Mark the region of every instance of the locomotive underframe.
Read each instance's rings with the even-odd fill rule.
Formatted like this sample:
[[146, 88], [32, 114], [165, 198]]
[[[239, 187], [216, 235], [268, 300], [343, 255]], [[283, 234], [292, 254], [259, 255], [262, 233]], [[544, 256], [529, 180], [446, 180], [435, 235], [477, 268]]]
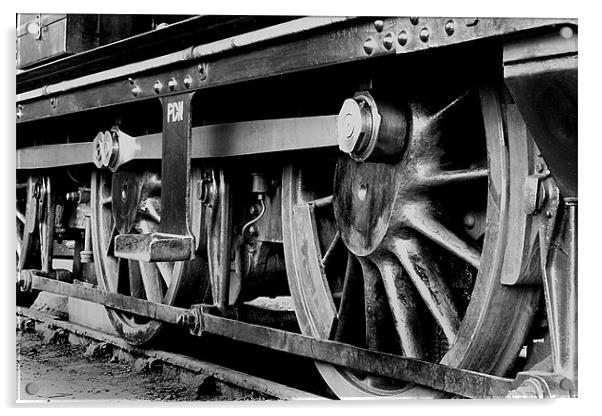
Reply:
[[[515, 37], [532, 38], [534, 43], [556, 32], [559, 26], [575, 28], [575, 22], [563, 20], [485, 19], [386, 18], [381, 20], [353, 19], [301, 19], [153, 59], [103, 71], [17, 95], [17, 133], [29, 125], [42, 126], [56, 117], [106, 109], [112, 106], [161, 99], [163, 112], [162, 132], [131, 137], [117, 127], [100, 134], [92, 141], [86, 137], [77, 138], [74, 143], [50, 144], [33, 137], [37, 145], [17, 149], [17, 168], [20, 174], [36, 170], [45, 174], [58, 167], [90, 166], [114, 172], [134, 161], [160, 160], [163, 183], [160, 227], [157, 232], [117, 236], [114, 249], [117, 257], [158, 262], [189, 260], [194, 258], [195, 239], [190, 226], [192, 189], [190, 178], [192, 160], [254, 155], [276, 152], [331, 148], [337, 145], [336, 115], [235, 122], [193, 127], [191, 105], [194, 95], [213, 88], [320, 68], [489, 38], [505, 36], [508, 51]], [[229, 308], [230, 280], [222, 276], [213, 303], [218, 309], [202, 306], [187, 309], [51, 280], [32, 272], [21, 273], [22, 286], [92, 301], [112, 308], [172, 324], [185, 324], [194, 334], [212, 333], [308, 357], [320, 361], [414, 383], [465, 397], [480, 398], [514, 395], [530, 397], [554, 397], [576, 395], [576, 171], [549, 166], [565, 198], [561, 203], [556, 186], [545, 176], [534, 178], [537, 211], [547, 213], [538, 217], [547, 313], [551, 328], [553, 372], [524, 372], [510, 379], [445, 366], [411, 358], [376, 352], [348, 345], [224, 318]], [[507, 67], [547, 59], [563, 59], [577, 54], [562, 38], [542, 53], [518, 57], [509, 52]], [[557, 141], [550, 144], [549, 137], [539, 134], [541, 127], [532, 132], [546, 160], [559, 160]], [[516, 85], [528, 85], [530, 75], [509, 70], [510, 90], [520, 106], [526, 101]], [[557, 253], [559, 246], [568, 255], [548, 259], [548, 251]], [[371, 85], [367, 73], [358, 83]], [[75, 229], [86, 230], [85, 221], [80, 221]], [[576, 141], [572, 148], [576, 166]], [[556, 72], [549, 70], [553, 83]], [[53, 230], [47, 238], [53, 243]], [[506, 284], [534, 283], [517, 281]]]

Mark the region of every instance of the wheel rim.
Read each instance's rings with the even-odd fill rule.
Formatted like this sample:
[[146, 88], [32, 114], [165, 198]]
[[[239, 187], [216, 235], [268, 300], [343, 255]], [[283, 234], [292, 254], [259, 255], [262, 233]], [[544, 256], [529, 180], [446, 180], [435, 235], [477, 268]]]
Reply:
[[[205, 292], [207, 288], [200, 280], [205, 261], [201, 256], [194, 261], [153, 263], [121, 259], [114, 256], [112, 250], [112, 242], [115, 236], [119, 234], [113, 212], [112, 174], [98, 171], [92, 173], [91, 198], [91, 229], [95, 269], [98, 283], [101, 289], [169, 305], [182, 304], [190, 304], [203, 297], [199, 293]], [[161, 211], [160, 194], [160, 180], [157, 174], [146, 172], [142, 174], [131, 174], [138, 180], [142, 190], [140, 194], [134, 221], [125, 232], [149, 233], [158, 229]], [[138, 345], [146, 344], [157, 337], [164, 326], [161, 322], [147, 319], [110, 308], [106, 308], [110, 320], [117, 332], [129, 342]], [[193, 211], [191, 228], [198, 243], [200, 216], [197, 203], [192, 202]], [[186, 292], [194, 287], [194, 294]]]
[[[28, 175], [26, 182], [17, 187], [16, 192], [16, 265], [17, 281], [18, 281], [21, 270], [29, 268], [35, 269], [40, 268], [39, 243], [39, 238], [37, 231], [36, 199], [34, 197], [34, 187], [38, 179]], [[21, 290], [17, 283], [16, 300], [17, 306], [31, 306], [37, 297], [35, 293], [31, 296]]]
[[[502, 376], [511, 365], [521, 346], [538, 300], [538, 289], [509, 287], [500, 285], [503, 249], [507, 236], [508, 165], [503, 108], [498, 96], [490, 87], [484, 87], [477, 92], [462, 96], [443, 109], [431, 114], [416, 102], [413, 114], [414, 129], [405, 158], [394, 167], [360, 165], [345, 156], [339, 159], [335, 174], [334, 207], [323, 207], [329, 192], [307, 178], [307, 170], [292, 166], [285, 169], [283, 180], [283, 227], [287, 272], [300, 326], [304, 334], [347, 342], [371, 349], [391, 352]], [[455, 168], [455, 176], [433, 175], [432, 167], [452, 166], [445, 153], [420, 143], [426, 138], [437, 145], [451, 132], [440, 131], [444, 119], [460, 108], [470, 108], [471, 99], [481, 106], [483, 161], [487, 166], [486, 176], [479, 179], [462, 177], [461, 166]], [[374, 229], [385, 223], [386, 231], [378, 244], [372, 244], [371, 236], [352, 234], [345, 225], [361, 220], [345, 218], [349, 211], [341, 201], [353, 190], [361, 200], [366, 194], [354, 177], [366, 178], [361, 169], [381, 169], [375, 176], [384, 184], [391, 182], [396, 186], [394, 210], [370, 225], [371, 217], [364, 220], [364, 229]], [[438, 393], [423, 388], [368, 376], [329, 365], [315, 363], [326, 382], [339, 397], [383, 396], [436, 397]], [[469, 244], [457, 237], [457, 229], [442, 225], [445, 217], [449, 223], [456, 209], [449, 200], [441, 200], [446, 194], [419, 191], [415, 179], [426, 172], [431, 184], [419, 184], [422, 190], [469, 184], [470, 190], [459, 195], [469, 195], [482, 187], [480, 202], [485, 214], [466, 221], [472, 230], [464, 233], [476, 239]], [[458, 287], [457, 279], [470, 274], [468, 288]], [[470, 273], [459, 274], [453, 270], [459, 266]], [[332, 271], [335, 262], [345, 265]], [[438, 336], [445, 341], [438, 348]], [[431, 206], [436, 206], [439, 212], [432, 212]], [[357, 307], [360, 297], [364, 306]], [[338, 227], [333, 230], [333, 217]], [[462, 298], [462, 289], [469, 292]], [[420, 155], [428, 150], [429, 156]]]

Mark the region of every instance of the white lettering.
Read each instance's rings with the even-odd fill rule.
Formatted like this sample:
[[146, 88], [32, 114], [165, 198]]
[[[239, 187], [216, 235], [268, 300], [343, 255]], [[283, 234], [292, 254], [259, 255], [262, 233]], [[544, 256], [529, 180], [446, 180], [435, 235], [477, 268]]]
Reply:
[[167, 122], [172, 122], [183, 121], [184, 110], [183, 105], [183, 101], [177, 101], [179, 102], [167, 103]]

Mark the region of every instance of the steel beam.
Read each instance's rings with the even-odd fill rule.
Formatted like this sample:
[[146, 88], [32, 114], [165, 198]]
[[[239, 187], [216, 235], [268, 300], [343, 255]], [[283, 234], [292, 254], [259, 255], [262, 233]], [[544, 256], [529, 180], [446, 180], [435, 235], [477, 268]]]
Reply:
[[[192, 128], [191, 137], [191, 159], [212, 158], [251, 155], [276, 152], [314, 149], [337, 146], [337, 115], [248, 121], [212, 125]], [[92, 142], [83, 142], [27, 147], [16, 150], [16, 169], [40, 169], [88, 164], [94, 164], [94, 147]], [[162, 156], [162, 146], [163, 134], [159, 133], [135, 137], [125, 143], [120, 140], [117, 164], [110, 169], [116, 170], [122, 165], [133, 160], [159, 160]]]
[[[450, 45], [559, 24], [575, 24], [573, 20], [535, 19], [456, 19], [453, 32], [449, 34], [448, 23], [454, 19], [422, 18], [416, 23], [405, 17], [382, 20], [335, 18], [304, 18], [204, 45], [198, 45], [164, 56], [34, 90], [17, 95], [18, 111], [17, 123], [52, 117], [97, 108], [214, 87], [271, 77], [388, 55], [403, 54], [419, 50]], [[156, 81], [166, 86], [171, 78], [178, 80], [178, 87], [157, 93], [154, 88]], [[48, 102], [52, 96], [52, 106]]]

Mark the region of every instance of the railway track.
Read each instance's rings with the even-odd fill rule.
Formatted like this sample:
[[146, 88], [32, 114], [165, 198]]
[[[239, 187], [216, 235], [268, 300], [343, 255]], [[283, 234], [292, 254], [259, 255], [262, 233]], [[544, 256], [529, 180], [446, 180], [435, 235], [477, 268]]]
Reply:
[[69, 344], [86, 346], [86, 355], [93, 357], [112, 356], [111, 361], [120, 361], [129, 363], [137, 369], [147, 369], [153, 371], [159, 371], [189, 386], [200, 386], [204, 383], [216, 383], [248, 393], [255, 393], [255, 396], [265, 400], [312, 400], [328, 398], [296, 388], [204, 360], [173, 352], [159, 349], [146, 349], [134, 346], [113, 335], [68, 321], [57, 319], [55, 316], [28, 308], [18, 307], [16, 312], [18, 328], [24, 331], [35, 332], [43, 336], [46, 342], [64, 342]]

